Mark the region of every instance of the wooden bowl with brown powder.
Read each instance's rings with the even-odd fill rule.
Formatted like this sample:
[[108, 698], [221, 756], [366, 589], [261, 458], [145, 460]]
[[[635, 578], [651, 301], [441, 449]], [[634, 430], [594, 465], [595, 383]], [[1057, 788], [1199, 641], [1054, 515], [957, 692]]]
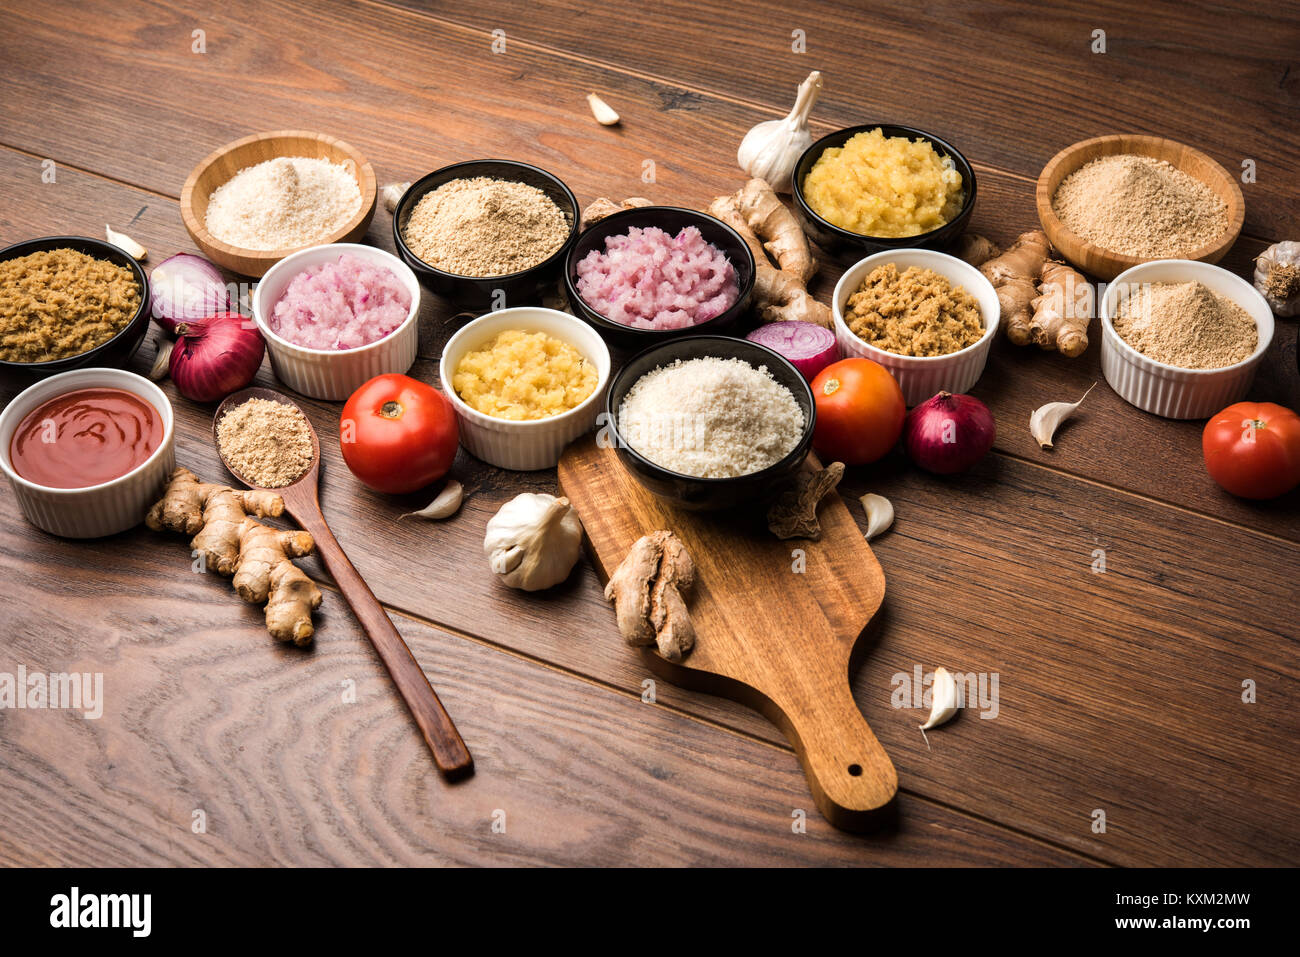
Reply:
[[[1131, 267], [1157, 259], [1185, 259], [1217, 263], [1235, 243], [1244, 222], [1244, 198], [1236, 179], [1221, 165], [1201, 151], [1177, 142], [1154, 136], [1121, 134], [1103, 136], [1081, 141], [1059, 152], [1045, 167], [1037, 180], [1036, 201], [1040, 222], [1053, 247], [1074, 266], [1096, 278], [1108, 281]], [[1208, 239], [1200, 229], [1181, 245], [1178, 236], [1151, 228], [1163, 218], [1172, 220], [1179, 218], [1167, 210], [1134, 208], [1128, 209], [1117, 200], [1123, 187], [1123, 170], [1102, 168], [1122, 156], [1144, 157], [1165, 163], [1208, 188], [1207, 198], [1222, 205], [1210, 215], [1222, 221], [1222, 231]], [[1107, 161], [1089, 173], [1118, 216], [1094, 223], [1093, 240], [1068, 227], [1054, 204], [1063, 183], [1075, 173], [1099, 160]], [[1109, 248], [1098, 240], [1109, 232], [1124, 237], [1116, 245], [1129, 245], [1130, 250], [1146, 247], [1149, 254], [1141, 255]], [[1140, 229], [1153, 230], [1149, 236], [1137, 235], [1135, 231], [1123, 232], [1125, 222], [1140, 222]]]

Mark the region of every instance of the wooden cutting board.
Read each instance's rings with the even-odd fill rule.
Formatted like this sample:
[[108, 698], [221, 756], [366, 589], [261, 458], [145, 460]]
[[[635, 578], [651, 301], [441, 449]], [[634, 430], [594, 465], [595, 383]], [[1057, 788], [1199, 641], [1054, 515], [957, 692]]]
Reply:
[[[621, 465], [613, 448], [600, 448], [590, 435], [567, 448], [558, 466], [560, 486], [580, 516], [601, 582], [606, 581], [640, 536], [661, 528], [677, 533], [694, 560], [698, 579], [687, 603], [697, 632], [696, 648], [680, 663], [668, 662], [653, 648], [643, 649], [645, 661], [656, 675], [682, 686], [727, 697], [758, 709], [783, 730], [799, 756], [819, 810], [835, 826], [856, 831], [871, 827], [897, 792], [897, 772], [856, 705], [848, 683], [852, 650], [884, 599], [884, 573], [840, 496], [827, 496], [818, 513], [822, 529], [821, 540], [779, 540], [766, 529], [765, 508], [730, 516], [681, 510], [645, 490]], [[619, 641], [611, 604], [611, 641]], [[809, 468], [819, 467], [810, 455]]]

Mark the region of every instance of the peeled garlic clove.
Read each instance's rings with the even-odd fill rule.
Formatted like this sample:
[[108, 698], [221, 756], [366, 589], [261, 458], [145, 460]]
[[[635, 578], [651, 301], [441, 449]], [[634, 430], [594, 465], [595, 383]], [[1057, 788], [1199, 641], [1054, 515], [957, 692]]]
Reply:
[[1052, 440], [1058, 427], [1074, 413], [1095, 386], [1095, 382], [1076, 403], [1058, 402], [1049, 403], [1035, 410], [1030, 419], [1030, 429], [1033, 436], [1043, 449], [1053, 448]]
[[926, 723], [919, 726], [922, 732], [939, 726], [950, 720], [956, 713], [959, 707], [956, 683], [951, 674], [944, 667], [937, 667], [934, 673], [932, 687], [932, 703], [930, 715]]
[[106, 237], [108, 242], [120, 248], [137, 261], [143, 261], [148, 257], [147, 249], [128, 236], [113, 229], [110, 225], [106, 224]]
[[412, 184], [409, 181], [400, 183], [391, 183], [386, 185], [381, 188], [381, 197], [384, 207], [390, 212], [394, 212], [399, 201]]
[[869, 541], [890, 528], [894, 519], [894, 510], [891, 502], [886, 498], [876, 494], [868, 493], [859, 498], [868, 519], [868, 525], [865, 535], [866, 540]]
[[609, 126], [617, 125], [620, 121], [620, 116], [595, 93], [591, 93], [586, 97], [594, 117], [600, 125]]
[[401, 514], [398, 518], [415, 517], [437, 520], [444, 519], [456, 513], [459, 509], [463, 500], [463, 487], [457, 480], [450, 480], [443, 489], [428, 506], [420, 510]]
[[153, 381], [160, 381], [169, 375], [170, 360], [176, 341], [169, 339], [159, 338], [156, 356], [147, 377]]

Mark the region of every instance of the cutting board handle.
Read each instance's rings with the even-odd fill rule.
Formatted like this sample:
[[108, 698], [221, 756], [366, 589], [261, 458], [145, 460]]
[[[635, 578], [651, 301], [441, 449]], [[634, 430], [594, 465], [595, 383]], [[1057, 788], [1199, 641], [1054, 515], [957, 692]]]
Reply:
[[897, 772], [853, 699], [848, 683], [844, 680], [818, 694], [818, 706], [814, 709], [782, 712], [785, 721], [779, 721], [797, 752], [819, 810], [836, 827], [854, 831], [869, 830], [881, 817], [881, 813], [894, 799], [898, 786]]

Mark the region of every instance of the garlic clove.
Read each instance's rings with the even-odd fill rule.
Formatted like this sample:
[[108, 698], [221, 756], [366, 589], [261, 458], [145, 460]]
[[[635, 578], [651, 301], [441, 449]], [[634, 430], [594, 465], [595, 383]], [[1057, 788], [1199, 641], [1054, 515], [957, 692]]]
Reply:
[[926, 731], [937, 727], [952, 719], [960, 707], [956, 684], [952, 675], [944, 667], [937, 667], [934, 672], [931, 692], [932, 702], [930, 715], [926, 722], [918, 726], [929, 749], [928, 737], [924, 735]]
[[620, 123], [620, 116], [594, 92], [587, 95], [587, 99], [593, 115], [597, 122], [604, 126], [612, 126]]
[[137, 261], [144, 261], [147, 257], [148, 253], [146, 248], [128, 236], [113, 229], [110, 225], [106, 224], [105, 233], [108, 242], [120, 248]]
[[394, 212], [401, 198], [411, 185], [411, 181], [399, 183], [391, 183], [386, 185], [381, 188], [381, 197], [384, 207], [390, 212]]
[[1052, 442], [1056, 429], [1074, 413], [1094, 387], [1095, 382], [1077, 402], [1053, 402], [1042, 406], [1031, 414], [1029, 426], [1031, 433], [1042, 449], [1054, 448]]
[[457, 480], [449, 480], [444, 488], [429, 505], [420, 510], [401, 514], [398, 518], [415, 517], [436, 520], [448, 518], [459, 510], [463, 500], [463, 486]]
[[868, 527], [865, 534], [866, 541], [870, 541], [891, 527], [894, 519], [894, 510], [891, 502], [885, 497], [871, 493], [859, 497], [868, 520]]

